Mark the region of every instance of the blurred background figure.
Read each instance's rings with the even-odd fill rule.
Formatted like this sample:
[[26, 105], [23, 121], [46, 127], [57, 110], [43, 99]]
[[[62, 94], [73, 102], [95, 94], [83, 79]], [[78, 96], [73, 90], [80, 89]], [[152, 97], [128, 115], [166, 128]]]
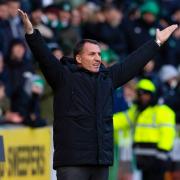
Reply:
[[17, 97], [15, 103], [12, 104], [12, 111], [15, 112], [16, 112], [21, 116], [22, 120], [21, 124], [27, 125], [33, 127], [41, 127], [46, 125], [47, 124], [46, 120], [41, 117], [40, 108], [40, 98], [43, 93], [44, 89], [44, 81], [40, 76], [36, 74], [26, 73], [25, 75], [24, 73], [25, 82], [21, 90], [21, 92]]
[[10, 102], [6, 95], [5, 91], [5, 87], [3, 83], [3, 82], [0, 81], [0, 124], [5, 122], [5, 118], [6, 120], [5, 116], [7, 116], [7, 114], [10, 110]]
[[54, 38], [54, 34], [52, 30], [47, 26], [43, 23], [43, 12], [42, 5], [41, 3], [37, 3], [37, 2], [33, 4], [31, 11], [31, 20], [34, 27], [35, 28], [37, 28], [41, 33], [47, 42], [49, 42], [53, 40]]
[[34, 72], [34, 69], [31, 61], [28, 61], [25, 56], [26, 51], [26, 47], [24, 43], [21, 39], [14, 39], [11, 43], [9, 49], [9, 53], [5, 60], [5, 62], [7, 65], [9, 78], [10, 86], [10, 97], [12, 104], [16, 102], [19, 93], [20, 94], [22, 92], [20, 91], [24, 83], [24, 79], [23, 74], [29, 72]]
[[175, 111], [176, 115], [176, 123], [179, 124], [180, 122], [180, 78], [177, 68], [172, 65], [164, 65], [160, 70], [159, 75], [162, 82], [162, 90], [160, 102], [163, 102], [169, 106]]
[[[139, 18], [132, 21], [125, 21], [128, 22], [123, 24], [123, 25], [126, 37], [126, 39], [128, 47], [128, 52], [131, 52], [139, 47], [145, 42], [155, 37], [156, 29], [158, 28], [162, 28], [162, 27], [159, 21], [160, 11], [161, 10], [158, 1], [144, 1], [139, 7], [140, 16]], [[164, 45], [160, 52], [154, 57], [156, 62], [155, 67], [157, 71], [162, 65], [163, 64], [168, 62], [169, 60], [169, 54], [170, 52], [168, 51], [169, 45], [167, 44], [165, 45]]]
[[9, 25], [11, 32], [12, 38], [21, 38], [23, 39], [24, 32], [23, 30], [23, 26], [20, 19], [18, 15], [18, 10], [21, 6], [21, 4], [19, 0], [7, 0], [7, 3], [9, 16], [8, 21], [9, 19]]
[[1, 40], [0, 46], [0, 50], [3, 54], [4, 56], [7, 52], [8, 44], [10, 40], [6, 38], [10, 38], [6, 36], [9, 35], [10, 32], [6, 31], [7, 30], [8, 22], [9, 15], [8, 11], [8, 7], [6, 1], [1, 0], [0, 3], [0, 42]]
[[7, 96], [5, 91], [5, 87], [3, 83], [0, 80], [0, 125], [5, 124], [11, 124], [9, 123], [17, 124], [21, 124], [22, 120], [21, 116], [16, 112], [12, 112], [10, 108], [10, 100]]
[[59, 12], [58, 16], [59, 24], [57, 31], [57, 39], [59, 44], [60, 44], [65, 55], [71, 55], [72, 57], [73, 48], [75, 43], [76, 44], [80, 39], [80, 35], [76, 28], [71, 24], [72, 14], [72, 7], [70, 3], [66, 1], [61, 1], [63, 2], [58, 3], [57, 8], [58, 6]]
[[124, 35], [121, 24], [122, 23], [123, 15], [123, 14], [122, 10], [113, 5], [107, 5], [102, 8], [102, 11], [104, 15], [106, 21], [98, 23], [97, 28], [98, 28], [98, 32], [95, 33], [99, 33], [97, 39], [98, 40], [101, 42], [105, 43], [111, 49], [120, 56], [122, 60], [125, 56], [127, 52], [127, 46], [125, 42]]
[[[122, 128], [121, 129], [114, 127], [115, 131], [114, 132], [114, 147], [115, 155], [114, 164], [113, 168], [110, 169], [110, 175], [111, 175], [109, 179], [132, 180], [134, 171], [134, 162], [132, 150], [132, 140], [133, 140], [131, 127], [127, 126], [125, 127], [123, 123], [122, 124]], [[132, 80], [125, 84], [122, 89], [117, 89], [114, 100], [114, 114], [127, 111], [133, 104], [136, 98], [136, 79], [132, 79]], [[114, 175], [114, 178], [111, 176]]]
[[141, 79], [137, 84], [137, 99], [131, 107], [127, 111], [123, 112], [116, 113], [113, 118], [115, 131], [125, 128], [126, 130], [129, 126], [132, 137], [133, 143], [133, 149], [135, 156], [136, 167], [142, 171], [142, 179], [145, 180], [164, 180], [165, 173], [167, 169], [170, 164], [170, 158], [169, 153], [173, 147], [175, 135], [175, 114], [173, 110], [165, 104], [161, 105], [157, 105], [156, 89], [155, 85], [150, 80], [146, 79]]
[[9, 72], [7, 66], [7, 64], [5, 64], [5, 60], [3, 55], [0, 51], [0, 81], [4, 84], [5, 90], [7, 96], [10, 96], [11, 88], [10, 83]]
[[48, 46], [55, 57], [59, 60], [63, 57], [63, 52], [61, 48], [56, 42], [51, 42], [53, 43], [49, 43]]

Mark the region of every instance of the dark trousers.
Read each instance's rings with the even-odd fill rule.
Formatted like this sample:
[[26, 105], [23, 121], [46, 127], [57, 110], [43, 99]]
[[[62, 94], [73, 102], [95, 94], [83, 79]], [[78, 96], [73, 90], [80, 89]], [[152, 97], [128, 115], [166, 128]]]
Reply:
[[74, 166], [72, 167], [61, 167], [57, 169], [57, 180], [108, 180], [109, 168], [108, 166]]
[[164, 180], [164, 174], [166, 173], [160, 170], [161, 171], [156, 170], [158, 171], [142, 171], [142, 176], [143, 176], [142, 180]]

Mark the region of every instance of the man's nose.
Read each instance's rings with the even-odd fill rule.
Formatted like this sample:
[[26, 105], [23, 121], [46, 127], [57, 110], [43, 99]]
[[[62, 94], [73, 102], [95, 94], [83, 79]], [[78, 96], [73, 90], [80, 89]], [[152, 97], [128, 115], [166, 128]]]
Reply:
[[101, 62], [101, 57], [98, 53], [95, 58], [96, 61]]

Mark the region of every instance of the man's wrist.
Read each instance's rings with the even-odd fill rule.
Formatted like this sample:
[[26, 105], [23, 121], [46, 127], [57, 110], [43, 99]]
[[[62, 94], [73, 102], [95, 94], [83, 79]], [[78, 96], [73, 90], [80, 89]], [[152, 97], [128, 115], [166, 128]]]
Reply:
[[160, 48], [162, 44], [162, 42], [158, 39], [156, 39], [155, 41]]
[[30, 30], [27, 30], [26, 33], [30, 35], [31, 34], [33, 34], [34, 30], [34, 29]]

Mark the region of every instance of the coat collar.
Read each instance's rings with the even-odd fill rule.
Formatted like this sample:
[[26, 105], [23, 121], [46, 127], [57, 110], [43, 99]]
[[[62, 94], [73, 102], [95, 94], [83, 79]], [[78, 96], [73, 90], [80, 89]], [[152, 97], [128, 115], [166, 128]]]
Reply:
[[[74, 58], [67, 57], [63, 56], [60, 60], [60, 64], [61, 63], [66, 66], [73, 72], [81, 71], [86, 72], [92, 74], [92, 72], [88, 71], [88, 70], [81, 67], [78, 67], [78, 66], [75, 60], [74, 59]], [[97, 74], [101, 73], [106, 74], [108, 74], [109, 71], [108, 70], [105, 66], [101, 63], [99, 71]]]

